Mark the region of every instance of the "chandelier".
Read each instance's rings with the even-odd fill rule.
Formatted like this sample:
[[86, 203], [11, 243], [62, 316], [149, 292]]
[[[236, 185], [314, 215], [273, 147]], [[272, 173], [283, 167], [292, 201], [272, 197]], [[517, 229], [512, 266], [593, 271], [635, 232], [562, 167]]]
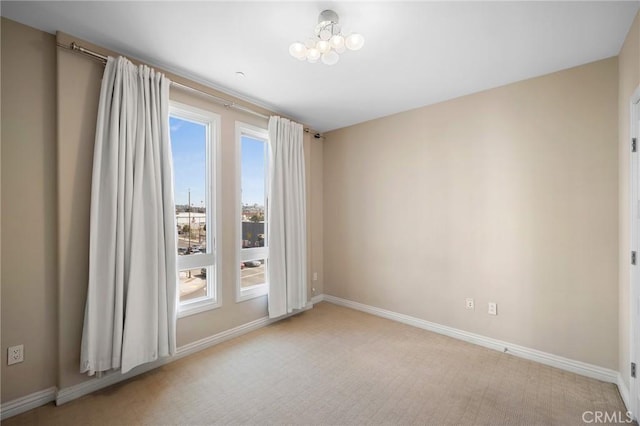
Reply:
[[342, 30], [337, 13], [332, 10], [325, 10], [320, 13], [318, 23], [315, 28], [315, 36], [308, 39], [305, 43], [299, 42], [292, 43], [289, 48], [289, 53], [294, 57], [302, 61], [306, 60], [311, 63], [315, 63], [320, 60], [327, 65], [335, 65], [339, 60], [339, 54], [344, 53], [347, 49], [355, 51], [361, 49], [364, 43], [364, 37], [360, 34], [356, 33], [352, 33], [346, 36], [342, 34]]

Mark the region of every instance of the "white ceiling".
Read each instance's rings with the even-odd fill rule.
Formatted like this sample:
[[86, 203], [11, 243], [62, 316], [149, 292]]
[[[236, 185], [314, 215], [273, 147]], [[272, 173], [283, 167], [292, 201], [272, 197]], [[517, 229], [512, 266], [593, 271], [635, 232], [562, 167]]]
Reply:
[[[321, 132], [334, 129], [617, 55], [640, 4], [636, 1], [618, 2], [330, 2], [325, 1], [273, 2], [190, 2], [179, 1], [131, 2], [84, 1], [80, 2], [1, 2], [1, 16], [53, 33], [59, 30], [204, 83], [294, 118]], [[335, 9], [344, 28], [364, 34], [366, 42], [361, 51], [344, 53], [337, 65], [330, 66], [300, 62], [288, 55], [289, 43], [312, 36], [319, 12], [327, 8]], [[236, 71], [243, 71], [247, 78], [236, 77]]]

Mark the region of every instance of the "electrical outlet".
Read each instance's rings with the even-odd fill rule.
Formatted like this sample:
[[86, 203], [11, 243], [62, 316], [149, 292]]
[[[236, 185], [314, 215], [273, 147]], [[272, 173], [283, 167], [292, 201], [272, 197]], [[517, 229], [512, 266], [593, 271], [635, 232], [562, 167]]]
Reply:
[[489, 302], [488, 305], [488, 314], [491, 315], [497, 315], [497, 304], [494, 302]]
[[466, 309], [474, 309], [474, 299], [472, 298], [466, 298], [465, 301], [465, 305]]
[[317, 272], [313, 272], [313, 276], [312, 280], [315, 281], [319, 280], [318, 279], [318, 274]]
[[10, 365], [23, 362], [24, 360], [24, 346], [22, 345], [16, 345], [18, 346], [13, 346], [8, 348], [8, 351], [7, 364]]

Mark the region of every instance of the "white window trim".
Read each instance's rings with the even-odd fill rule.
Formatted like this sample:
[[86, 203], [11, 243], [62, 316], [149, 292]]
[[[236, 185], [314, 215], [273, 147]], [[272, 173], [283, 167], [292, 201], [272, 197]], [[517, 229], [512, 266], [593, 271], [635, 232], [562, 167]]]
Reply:
[[206, 155], [207, 173], [206, 177], [207, 185], [206, 191], [208, 203], [206, 216], [207, 232], [207, 253], [187, 256], [178, 256], [178, 271], [186, 269], [207, 268], [207, 291], [208, 297], [191, 302], [179, 302], [178, 311], [178, 319], [220, 307], [222, 306], [222, 294], [221, 285], [222, 281], [221, 264], [221, 251], [218, 242], [221, 231], [221, 205], [219, 198], [221, 193], [220, 162], [221, 116], [218, 114], [189, 105], [170, 100], [170, 115], [186, 120], [202, 123], [206, 123], [208, 143], [206, 147]]
[[[258, 139], [264, 139], [268, 145], [268, 130], [242, 122], [236, 121], [235, 126], [235, 135], [236, 141], [235, 145], [236, 167], [236, 212], [235, 216], [236, 224], [236, 276], [236, 302], [241, 302], [263, 296], [268, 294], [268, 278], [266, 274], [268, 266], [268, 246], [263, 247], [246, 249], [242, 249], [242, 223], [241, 219], [242, 215], [241, 172], [241, 144], [242, 136], [244, 135]], [[266, 283], [245, 288], [241, 288], [241, 276], [240, 263], [255, 259], [265, 259], [265, 275]], [[265, 191], [268, 187], [269, 168], [269, 164], [265, 171]], [[268, 220], [268, 214], [267, 207], [265, 204], [265, 227]], [[268, 204], [268, 199], [264, 201]]]

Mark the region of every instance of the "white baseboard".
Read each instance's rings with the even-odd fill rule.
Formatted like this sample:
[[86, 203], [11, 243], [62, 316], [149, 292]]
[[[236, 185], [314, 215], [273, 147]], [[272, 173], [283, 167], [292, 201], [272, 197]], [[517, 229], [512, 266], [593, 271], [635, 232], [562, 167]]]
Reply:
[[231, 339], [242, 335], [270, 324], [312, 308], [314, 303], [313, 301], [306, 307], [300, 310], [284, 316], [272, 319], [268, 317], [264, 317], [242, 325], [185, 345], [177, 349], [176, 359], [186, 356]]
[[197, 352], [225, 341], [242, 335], [265, 326], [273, 322], [266, 316], [242, 325], [216, 334], [182, 346], [177, 349], [176, 358], [180, 358]]
[[322, 302], [324, 299], [324, 294], [319, 294], [321, 295], [317, 295], [313, 297], [312, 296], [311, 302], [312, 304], [316, 304]]
[[124, 374], [121, 374], [120, 371], [112, 371], [101, 374], [103, 376], [94, 375], [88, 380], [75, 385], [60, 389], [58, 391], [55, 399], [56, 405], [61, 405], [96, 391], [128, 379], [156, 368], [177, 359], [177, 355], [173, 357], [161, 358], [154, 362], [148, 363], [135, 368]]
[[23, 397], [2, 404], [0, 408], [0, 419], [4, 420], [8, 418], [54, 401], [56, 397], [56, 387], [52, 387], [47, 389], [33, 393]]
[[622, 377], [618, 372], [617, 377], [617, 381], [616, 383], [620, 394], [627, 411], [630, 411], [630, 405], [629, 394], [630, 396], [629, 390], [627, 386], [622, 378]]
[[613, 370], [575, 360], [570, 359], [533, 349], [472, 333], [402, 314], [325, 294], [321, 299], [325, 301], [371, 314], [448, 336], [502, 352], [506, 352], [513, 355], [567, 371], [603, 381], [618, 384], [618, 372]]

